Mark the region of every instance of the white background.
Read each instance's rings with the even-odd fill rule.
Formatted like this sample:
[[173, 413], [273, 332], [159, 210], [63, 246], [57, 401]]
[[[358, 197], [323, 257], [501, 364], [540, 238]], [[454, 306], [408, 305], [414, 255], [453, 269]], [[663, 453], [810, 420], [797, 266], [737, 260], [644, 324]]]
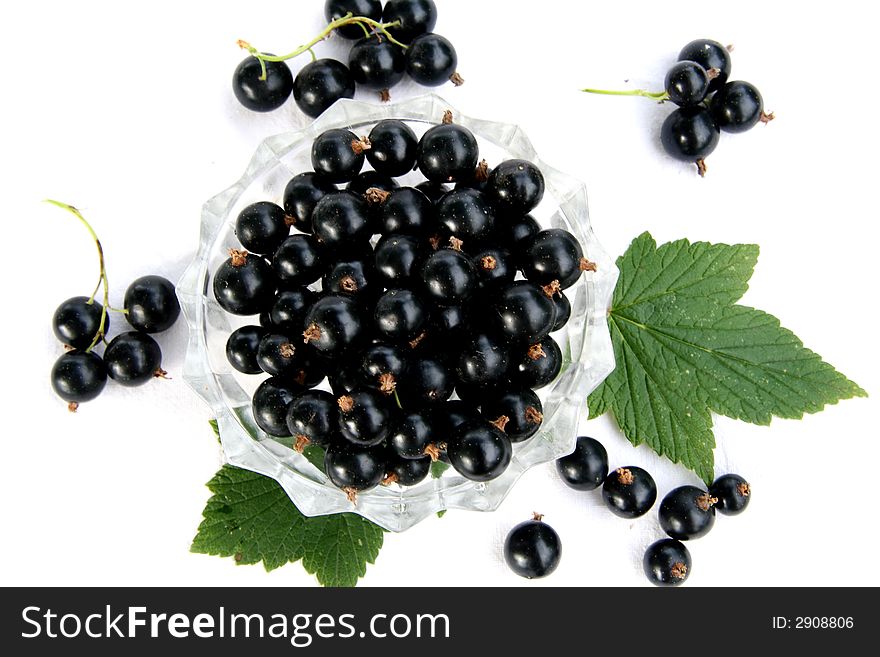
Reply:
[[[73, 416], [51, 392], [48, 372], [61, 349], [50, 333], [50, 317], [59, 301], [91, 291], [97, 271], [93, 245], [71, 216], [39, 202], [49, 196], [80, 206], [103, 240], [116, 305], [131, 279], [155, 272], [176, 280], [196, 247], [201, 203], [237, 179], [261, 138], [304, 123], [292, 102], [268, 116], [249, 113], [237, 105], [230, 90], [231, 73], [242, 56], [234, 41], [244, 37], [263, 50], [288, 51], [322, 29], [322, 1], [154, 2], [133, 9], [125, 3], [20, 2], [0, 9], [5, 53], [0, 152], [3, 196], [3, 411], [0, 488], [3, 509], [1, 583], [8, 585], [314, 585], [298, 564], [274, 572], [187, 552], [209, 494], [204, 485], [222, 462], [207, 422], [210, 413], [179, 378], [185, 339], [183, 322], [159, 337], [172, 380], [129, 391], [113, 385]], [[437, 30], [456, 43], [465, 86], [438, 91], [467, 115], [521, 124], [544, 160], [588, 183], [594, 229], [610, 252], [618, 254], [645, 228], [657, 238], [759, 243], [762, 255], [744, 302], [775, 314], [823, 357], [875, 395], [880, 393], [877, 352], [877, 94], [873, 25], [858, 3], [738, 3], [734, 12], [723, 3], [493, 2], [441, 0]], [[841, 403], [802, 421], [777, 421], [765, 428], [717, 419], [718, 472], [737, 471], [751, 480], [755, 493], [748, 512], [737, 518], [720, 517], [712, 534], [690, 545], [695, 563], [688, 585], [877, 585], [876, 465], [879, 457], [876, 398]], [[390, 535], [363, 585], [643, 585], [639, 555], [658, 534], [655, 511], [633, 523], [614, 517], [602, 507], [599, 493], [577, 493], [562, 486], [550, 465], [531, 470], [494, 515], [459, 512], [426, 521], [402, 535]], [[669, 108], [642, 99], [587, 96], [578, 87], [658, 86], [682, 44], [699, 36], [734, 44], [733, 77], [754, 82], [779, 119], [743, 135], [722, 137], [705, 179], [661, 154], [656, 133]], [[544, 512], [565, 543], [562, 564], [552, 577], [531, 583], [510, 574], [499, 557], [504, 534], [534, 510]], [[607, 446], [612, 465], [641, 464], [655, 474], [661, 493], [696, 478], [628, 442], [603, 418], [583, 427]], [[319, 55], [345, 58], [345, 45], [338, 40], [318, 45]], [[410, 84], [393, 90], [398, 99], [420, 91]]]

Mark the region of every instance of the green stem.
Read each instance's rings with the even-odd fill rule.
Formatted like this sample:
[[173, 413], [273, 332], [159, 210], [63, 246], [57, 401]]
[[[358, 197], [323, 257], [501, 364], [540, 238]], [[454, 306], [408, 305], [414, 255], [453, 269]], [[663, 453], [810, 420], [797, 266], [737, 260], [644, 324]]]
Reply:
[[398, 409], [403, 410], [403, 406], [402, 405], [397, 391], [395, 387], [393, 394]]
[[580, 91], [588, 93], [605, 95], [626, 96], [639, 96], [651, 99], [661, 103], [669, 99], [669, 95], [666, 91], [656, 92], [651, 92], [641, 89], [627, 90], [623, 91], [619, 90], [606, 90], [585, 88]]
[[244, 40], [238, 40], [239, 47], [245, 49], [253, 56], [260, 60], [261, 66], [261, 75], [260, 80], [266, 80], [265, 62], [280, 62], [288, 60], [307, 52], [312, 52], [313, 60], [315, 57], [313, 47], [330, 36], [332, 32], [341, 27], [353, 24], [359, 25], [363, 29], [366, 36], [370, 37], [370, 29], [375, 30], [383, 35], [392, 43], [406, 50], [407, 45], [395, 39], [388, 29], [399, 26], [399, 21], [385, 23], [366, 17], [353, 15], [349, 13], [344, 16], [329, 23], [321, 33], [307, 43], [284, 55], [279, 56], [269, 55], [260, 51]]
[[89, 300], [89, 303], [94, 303], [94, 299], [99, 288], [103, 285], [103, 304], [101, 318], [98, 330], [93, 339], [90, 345], [85, 351], [90, 352], [104, 337], [108, 310], [113, 310], [109, 304], [109, 282], [106, 272], [104, 254], [101, 243], [95, 231], [76, 207], [65, 203], [50, 199], [46, 199], [46, 202], [65, 210], [72, 214], [85, 226], [96, 245], [99, 257], [100, 277], [98, 285]]

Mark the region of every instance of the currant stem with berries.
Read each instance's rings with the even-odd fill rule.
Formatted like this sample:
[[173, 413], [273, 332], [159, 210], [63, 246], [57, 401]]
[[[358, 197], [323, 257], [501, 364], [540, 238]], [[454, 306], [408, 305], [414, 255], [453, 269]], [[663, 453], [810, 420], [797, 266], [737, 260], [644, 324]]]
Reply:
[[93, 228], [76, 207], [56, 200], [46, 199], [45, 202], [70, 212], [85, 226], [95, 243], [98, 252], [100, 272], [98, 283], [88, 301], [92, 305], [98, 292], [103, 287], [103, 307], [99, 327], [90, 345], [85, 351], [90, 352], [105, 336], [106, 319], [108, 310], [125, 314], [127, 310], [112, 308], [109, 303], [109, 283], [106, 271], [103, 248], [99, 239]]
[[310, 53], [313, 61], [317, 59], [313, 47], [330, 36], [336, 29], [349, 25], [359, 25], [363, 30], [366, 37], [371, 36], [370, 28], [383, 36], [390, 42], [405, 50], [409, 47], [395, 38], [387, 29], [400, 26], [400, 21], [394, 21], [385, 23], [363, 16], [354, 16], [350, 13], [329, 23], [322, 32], [306, 44], [300, 46], [289, 53], [280, 56], [270, 55], [260, 51], [245, 40], [238, 40], [239, 47], [246, 50], [260, 61], [261, 71], [260, 81], [265, 81], [267, 76], [265, 62], [282, 62], [296, 57], [306, 52]]

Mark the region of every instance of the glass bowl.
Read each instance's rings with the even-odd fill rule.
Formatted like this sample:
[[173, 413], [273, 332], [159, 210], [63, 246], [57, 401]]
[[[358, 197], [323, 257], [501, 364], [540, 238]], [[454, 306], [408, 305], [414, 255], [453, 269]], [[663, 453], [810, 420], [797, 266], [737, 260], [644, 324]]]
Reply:
[[[228, 463], [271, 477], [281, 485], [301, 512], [309, 516], [346, 512], [356, 512], [388, 530], [402, 531], [438, 511], [449, 509], [488, 511], [495, 510], [522, 474], [532, 466], [551, 461], [573, 450], [579, 418], [587, 409], [587, 396], [613, 369], [614, 359], [605, 315], [618, 274], [614, 262], [597, 241], [590, 226], [585, 185], [541, 162], [528, 138], [518, 126], [466, 117], [437, 95], [428, 95], [398, 103], [379, 105], [343, 99], [303, 130], [271, 136], [260, 144], [242, 177], [233, 185], [203, 205], [199, 250], [178, 284], [178, 294], [190, 330], [183, 376], [192, 389], [210, 405], [218, 424], [224, 456]], [[251, 397], [261, 378], [239, 374], [226, 362], [225, 345], [229, 333], [240, 325], [256, 322], [256, 318], [234, 317], [221, 309], [211, 293], [211, 275], [238, 243], [234, 233], [234, 220], [245, 205], [267, 199], [280, 204], [286, 182], [296, 174], [310, 170], [310, 147], [314, 138], [327, 129], [345, 127], [362, 136], [380, 119], [394, 118], [406, 121], [419, 136], [432, 125], [440, 122], [445, 110], [452, 110], [455, 122], [469, 128], [477, 138], [482, 157], [492, 164], [514, 157], [537, 163], [546, 180], [546, 193], [540, 205], [531, 214], [545, 227], [561, 227], [573, 233], [583, 246], [586, 257], [597, 264], [596, 272], [585, 272], [576, 285], [566, 290], [573, 311], [566, 327], [552, 335], [563, 350], [564, 368], [554, 382], [538, 391], [544, 406], [544, 421], [539, 432], [528, 441], [514, 445], [514, 456], [505, 474], [488, 483], [468, 481], [449, 468], [440, 476], [406, 489], [395, 484], [360, 493], [354, 505], [309, 459], [291, 448], [290, 440], [272, 438], [258, 428], [251, 413]], [[416, 184], [422, 177], [414, 172], [398, 180], [403, 184]]]

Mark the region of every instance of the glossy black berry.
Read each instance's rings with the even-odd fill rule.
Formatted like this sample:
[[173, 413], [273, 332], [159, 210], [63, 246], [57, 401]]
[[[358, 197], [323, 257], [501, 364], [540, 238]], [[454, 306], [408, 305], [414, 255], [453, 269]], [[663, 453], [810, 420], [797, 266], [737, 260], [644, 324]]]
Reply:
[[293, 94], [295, 102], [302, 112], [310, 117], [315, 118], [321, 114], [334, 103], [341, 98], [353, 98], [355, 90], [355, 83], [350, 71], [343, 63], [333, 59], [325, 58], [311, 62], [303, 67], [295, 77], [293, 83]]
[[392, 453], [389, 456], [389, 463], [387, 467], [387, 474], [386, 482], [391, 483], [396, 483], [402, 486], [413, 486], [424, 480], [430, 472], [432, 463], [432, 459], [428, 457], [409, 459], [402, 458]]
[[[89, 297], [79, 296], [68, 299], [58, 306], [53, 316], [52, 325], [55, 336], [63, 343], [79, 350], [84, 350], [90, 347], [100, 329], [101, 317], [103, 310], [103, 306], [95, 300], [89, 301]], [[105, 319], [104, 334], [109, 328], [109, 315]]]
[[380, 484], [385, 477], [388, 463], [388, 456], [387, 451], [383, 446], [371, 447], [362, 447], [345, 440], [331, 443], [325, 454], [324, 465], [325, 472], [332, 483], [347, 493], [350, 499], [354, 500], [356, 493], [370, 489]]
[[709, 156], [717, 146], [719, 139], [719, 131], [709, 110], [700, 105], [692, 107], [681, 107], [673, 111], [662, 124], [660, 136], [662, 145], [667, 154], [676, 159], [688, 162], [699, 162]]
[[678, 59], [682, 61], [686, 60], [698, 63], [707, 71], [711, 69], [718, 69], [719, 75], [710, 81], [708, 91], [713, 92], [721, 88], [727, 80], [731, 71], [731, 61], [730, 54], [726, 47], [716, 41], [705, 39], [698, 39], [689, 43], [680, 51]]
[[256, 423], [263, 431], [272, 436], [279, 437], [287, 437], [291, 435], [286, 420], [288, 407], [297, 395], [302, 391], [302, 387], [291, 381], [273, 377], [262, 382], [255, 392], [252, 401], [252, 410]]
[[519, 388], [489, 397], [482, 403], [481, 410], [483, 417], [502, 429], [512, 443], [522, 442], [533, 436], [538, 430], [543, 422], [543, 408], [540, 400], [533, 390], [526, 388]]
[[406, 55], [401, 47], [390, 42], [384, 37], [374, 35], [357, 40], [350, 51], [348, 65], [356, 84], [369, 88], [382, 91], [384, 100], [388, 100], [387, 91], [403, 79], [406, 69]]
[[479, 155], [479, 148], [475, 137], [467, 128], [451, 123], [430, 127], [419, 140], [417, 160], [419, 170], [430, 181], [444, 183], [471, 178], [476, 167]]
[[567, 323], [571, 315], [571, 305], [568, 299], [561, 290], [552, 294], [551, 298], [556, 308], [556, 321], [551, 332], [554, 332], [562, 329]]
[[475, 291], [478, 281], [476, 268], [468, 256], [452, 249], [441, 249], [428, 257], [421, 269], [421, 275], [425, 292], [429, 300], [441, 305], [458, 305], [467, 300]]
[[283, 204], [286, 215], [286, 221], [299, 231], [306, 233], [312, 232], [311, 215], [317, 202], [326, 194], [337, 190], [336, 186], [330, 181], [318, 173], [312, 172], [306, 172], [294, 176], [286, 185], [283, 197]]
[[517, 281], [498, 290], [491, 312], [496, 328], [505, 339], [521, 344], [535, 344], [548, 335], [554, 326], [556, 318], [555, 304], [541, 288], [527, 281]]
[[416, 185], [415, 188], [425, 194], [432, 202], [436, 202], [440, 198], [449, 191], [448, 186], [442, 183], [429, 181], [425, 181]]
[[351, 131], [344, 129], [330, 129], [317, 136], [312, 144], [311, 153], [311, 162], [315, 172], [319, 174], [326, 180], [333, 183], [342, 183], [351, 181], [361, 172], [365, 158], [361, 140]]
[[256, 315], [272, 306], [276, 285], [276, 277], [266, 261], [259, 257], [242, 252], [235, 252], [219, 267], [214, 276], [213, 285], [214, 296], [222, 308], [228, 312], [237, 315]]
[[609, 509], [617, 516], [632, 519], [643, 515], [648, 512], [656, 500], [657, 490], [654, 480], [650, 474], [644, 470], [635, 466], [626, 466], [615, 470], [609, 473], [604, 480], [602, 491], [602, 497]]
[[324, 196], [315, 207], [312, 217], [314, 234], [326, 249], [349, 249], [367, 245], [374, 231], [370, 216], [369, 206], [363, 197], [348, 191], [338, 191]]
[[417, 276], [426, 255], [426, 247], [423, 242], [412, 236], [396, 234], [390, 234], [383, 238], [377, 243], [374, 254], [375, 266], [376, 271], [382, 283], [388, 288], [403, 287], [410, 287], [416, 284]]
[[381, 212], [381, 230], [385, 235], [393, 234], [422, 235], [435, 228], [435, 208], [433, 202], [421, 191], [415, 188], [405, 187], [395, 190], [382, 205]]
[[[392, 178], [384, 174], [368, 170], [362, 172], [351, 181], [346, 187], [347, 190], [359, 195], [364, 196], [368, 193], [370, 189], [378, 189], [383, 191], [390, 192], [398, 188], [398, 183]], [[382, 204], [381, 199], [374, 199], [366, 198], [374, 204]], [[381, 208], [377, 211], [381, 214]]]
[[378, 122], [372, 129], [368, 137], [371, 146], [366, 152], [367, 159], [376, 171], [382, 174], [393, 177], [401, 176], [409, 172], [415, 167], [418, 145], [418, 141], [412, 129], [402, 121], [393, 119], [387, 119]]
[[679, 61], [670, 68], [666, 75], [664, 86], [670, 101], [679, 106], [691, 106], [703, 102], [708, 92], [710, 82], [710, 78], [705, 68], [695, 61]]
[[287, 286], [306, 286], [318, 280], [325, 271], [326, 266], [322, 249], [318, 241], [314, 236], [306, 234], [294, 234], [287, 238], [275, 252], [272, 262], [273, 269], [281, 283]]
[[430, 415], [424, 411], [412, 411], [400, 415], [396, 420], [388, 438], [388, 445], [399, 457], [407, 459], [419, 459], [425, 456], [425, 451], [429, 444], [437, 440], [436, 431]]
[[404, 408], [423, 408], [432, 407], [449, 399], [453, 393], [455, 385], [454, 377], [442, 360], [436, 357], [420, 356], [410, 359], [406, 371], [399, 387], [399, 396]]
[[380, 296], [375, 305], [374, 314], [375, 328], [379, 336], [391, 342], [400, 344], [409, 342], [414, 339], [422, 332], [429, 318], [429, 308], [419, 295], [407, 289], [390, 289]]
[[435, 33], [427, 33], [414, 38], [406, 52], [406, 71], [412, 79], [421, 85], [431, 87], [442, 85], [456, 76], [457, 56], [455, 49], [447, 39]]
[[710, 495], [717, 500], [714, 507], [717, 511], [725, 515], [736, 515], [744, 511], [750, 501], [751, 493], [751, 486], [744, 478], [735, 474], [729, 474], [718, 477], [709, 489]]
[[503, 220], [496, 222], [495, 239], [499, 245], [506, 247], [516, 256], [520, 256], [524, 249], [541, 230], [540, 224], [529, 214], [518, 217], [505, 216]]
[[233, 92], [238, 101], [246, 108], [252, 111], [265, 112], [275, 110], [285, 103], [290, 96], [294, 86], [292, 73], [285, 62], [277, 62], [265, 61], [266, 79], [261, 81], [262, 69], [259, 59], [250, 55], [236, 67], [232, 81]]
[[433, 0], [387, 0], [383, 9], [382, 16], [382, 22], [399, 22], [399, 25], [390, 29], [396, 38], [404, 43], [409, 43], [416, 37], [429, 32], [434, 28], [438, 16], [437, 8]]
[[557, 459], [556, 464], [557, 470], [564, 483], [575, 490], [586, 491], [593, 490], [602, 485], [608, 473], [608, 456], [604, 446], [595, 439], [585, 436], [581, 436], [577, 438], [574, 451], [568, 455]]
[[247, 325], [233, 331], [228, 338], [225, 351], [227, 359], [234, 369], [245, 374], [259, 374], [263, 371], [257, 360], [257, 353], [260, 341], [268, 334], [268, 329], [261, 326]]
[[305, 287], [294, 286], [289, 289], [282, 290], [276, 295], [274, 303], [269, 312], [272, 329], [291, 336], [299, 336], [305, 328], [304, 324], [305, 316], [308, 310], [318, 297], [317, 293]]
[[328, 373], [328, 381], [334, 395], [341, 396], [349, 393], [364, 384], [363, 375], [358, 363], [354, 362], [340, 365]]
[[391, 430], [391, 409], [386, 396], [379, 392], [370, 388], [359, 388], [337, 398], [337, 417], [341, 434], [348, 440], [355, 444], [362, 446], [370, 446], [377, 445], [387, 438]]
[[651, 583], [657, 586], [667, 587], [680, 585], [686, 580], [690, 573], [691, 567], [691, 556], [686, 546], [676, 539], [661, 539], [648, 547], [643, 558], [643, 568], [646, 576]]
[[289, 433], [294, 437], [294, 446], [299, 450], [310, 444], [325, 446], [329, 445], [338, 432], [337, 411], [336, 400], [332, 394], [322, 390], [308, 390], [296, 395], [288, 406], [286, 420]]
[[489, 175], [486, 187], [486, 194], [501, 211], [513, 214], [526, 214], [536, 207], [543, 197], [545, 189], [545, 183], [543, 175], [536, 165], [526, 160], [518, 159], [510, 159], [502, 162], [495, 167]]
[[162, 376], [161, 365], [162, 355], [161, 350], [157, 342], [147, 334], [137, 331], [130, 331], [118, 335], [109, 344], [105, 350], [103, 358], [108, 374], [114, 381], [125, 386], [137, 386], [145, 383], [156, 376]]
[[377, 278], [373, 262], [372, 255], [366, 256], [360, 253], [347, 255], [332, 265], [322, 279], [322, 290], [327, 293], [334, 294], [341, 294], [365, 298], [379, 286], [374, 282]]
[[501, 382], [506, 378], [509, 367], [509, 356], [506, 343], [492, 335], [484, 333], [477, 333], [466, 344], [457, 346], [456, 373], [458, 381], [464, 384], [478, 385], [493, 384]]
[[659, 509], [659, 520], [661, 528], [671, 537], [680, 540], [686, 540], [695, 539], [703, 536], [710, 531], [714, 524], [715, 518], [715, 499], [707, 492], [693, 486], [686, 485], [673, 489], [662, 500]]
[[247, 206], [239, 213], [235, 223], [235, 233], [239, 241], [246, 250], [256, 254], [272, 254], [289, 234], [290, 230], [286, 222], [284, 209], [274, 203], [266, 201], [261, 201]]
[[303, 344], [299, 341], [296, 345], [295, 366], [292, 371], [287, 372], [284, 377], [305, 388], [313, 388], [321, 383], [327, 377], [331, 367], [330, 361], [318, 352], [311, 345]]
[[[382, 17], [382, 5], [381, 0], [325, 0], [324, 15], [328, 23], [339, 19], [350, 13], [353, 16], [360, 16], [379, 21]], [[357, 39], [364, 34], [363, 30], [358, 24], [349, 24], [336, 29], [339, 35], [347, 39]]]
[[748, 82], [734, 81], [726, 84], [713, 95], [710, 104], [710, 112], [716, 126], [722, 131], [730, 133], [740, 133], [749, 130], [765, 117], [762, 96], [756, 87]]
[[303, 335], [307, 343], [312, 345], [320, 354], [329, 357], [335, 357], [358, 344], [364, 337], [365, 325], [361, 309], [357, 302], [349, 297], [340, 295], [327, 295], [318, 300], [308, 311], [305, 321], [306, 328]]
[[437, 435], [436, 442], [446, 442], [452, 435], [458, 427], [468, 421], [476, 421], [480, 419], [480, 413], [475, 405], [460, 400], [451, 400], [437, 406], [436, 411], [432, 417], [435, 424], [435, 428]]
[[489, 481], [498, 477], [506, 470], [512, 457], [512, 447], [508, 438], [497, 428], [484, 420], [469, 420], [458, 426], [447, 444], [447, 453], [451, 464], [459, 474], [470, 480], [479, 481]]
[[436, 203], [437, 224], [441, 227], [444, 236], [453, 236], [462, 241], [464, 249], [469, 249], [477, 244], [488, 241], [495, 224], [495, 212], [488, 200], [480, 191], [468, 188], [451, 190]]
[[562, 547], [560, 537], [554, 529], [542, 521], [541, 514], [535, 514], [535, 518], [515, 526], [507, 535], [504, 545], [504, 557], [507, 564], [515, 574], [528, 579], [540, 578], [551, 574], [560, 563]]
[[298, 362], [297, 351], [300, 345], [296, 343], [288, 336], [270, 333], [262, 338], [258, 346], [257, 361], [263, 371], [272, 376], [286, 377], [292, 375], [296, 370]]
[[474, 254], [473, 258], [479, 278], [480, 284], [485, 287], [500, 287], [513, 282], [516, 274], [516, 268], [512, 254], [502, 247], [494, 247], [482, 248]]
[[469, 309], [462, 305], [435, 307], [432, 311], [428, 328], [426, 332], [428, 339], [437, 338], [442, 341], [448, 340], [464, 333], [468, 329], [472, 327]]
[[123, 304], [127, 321], [133, 328], [146, 333], [158, 333], [171, 328], [179, 316], [180, 312], [180, 307], [174, 284], [164, 277], [155, 275], [148, 275], [139, 278], [130, 284], [125, 293]]
[[387, 344], [378, 343], [366, 347], [361, 355], [359, 366], [363, 381], [366, 385], [388, 395], [392, 395], [404, 375], [407, 367], [407, 360], [402, 348]]
[[539, 342], [527, 347], [521, 347], [511, 353], [511, 363], [509, 374], [511, 382], [526, 387], [536, 389], [548, 385], [554, 380], [561, 370], [562, 364], [562, 353], [560, 347], [549, 335]]
[[54, 391], [62, 399], [70, 404], [70, 410], [76, 410], [76, 405], [96, 398], [101, 392], [105, 386], [107, 378], [107, 371], [103, 360], [93, 352], [75, 350], [63, 354], [55, 363], [51, 372], [51, 383]]
[[564, 289], [570, 287], [576, 283], [583, 271], [591, 269], [591, 263], [585, 259], [581, 245], [574, 235], [564, 229], [548, 229], [541, 231], [531, 239], [522, 256], [522, 270], [528, 280], [538, 285], [543, 286], [558, 282], [558, 287]]

